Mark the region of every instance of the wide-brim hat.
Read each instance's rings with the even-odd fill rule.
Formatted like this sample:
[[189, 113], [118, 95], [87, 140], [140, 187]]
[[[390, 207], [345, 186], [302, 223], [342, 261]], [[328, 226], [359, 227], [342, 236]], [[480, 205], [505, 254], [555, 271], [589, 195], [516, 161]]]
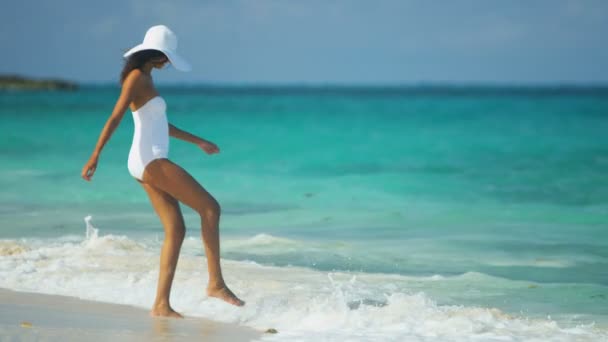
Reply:
[[125, 58], [139, 51], [146, 50], [157, 50], [163, 52], [167, 57], [172, 65], [177, 69], [181, 71], [189, 71], [192, 69], [191, 65], [176, 52], [177, 46], [177, 37], [166, 25], [157, 25], [149, 28], [146, 33], [143, 42], [128, 50], [123, 56]]

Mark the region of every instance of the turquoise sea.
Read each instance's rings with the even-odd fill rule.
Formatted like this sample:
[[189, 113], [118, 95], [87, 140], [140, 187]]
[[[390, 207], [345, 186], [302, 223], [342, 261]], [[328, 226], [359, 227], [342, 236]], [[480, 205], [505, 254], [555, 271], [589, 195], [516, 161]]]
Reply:
[[[522, 340], [608, 340], [608, 88], [419, 86], [398, 87], [160, 86], [170, 123], [217, 143], [222, 153], [210, 157], [191, 144], [171, 139], [170, 158], [191, 173], [222, 204], [222, 254], [227, 281], [249, 304], [240, 311], [204, 297], [206, 266], [200, 240], [199, 220], [192, 209], [181, 206], [189, 229], [173, 289], [174, 306], [185, 313], [258, 327], [274, 327], [283, 333], [264, 338], [270, 340]], [[118, 97], [118, 86], [86, 86], [75, 92], [0, 92], [0, 287], [56, 294], [149, 307], [153, 299], [162, 227], [140, 185], [128, 174], [126, 161], [134, 130], [130, 110], [103, 151], [92, 183], [79, 176]], [[97, 232], [85, 238], [85, 217], [90, 215]]]

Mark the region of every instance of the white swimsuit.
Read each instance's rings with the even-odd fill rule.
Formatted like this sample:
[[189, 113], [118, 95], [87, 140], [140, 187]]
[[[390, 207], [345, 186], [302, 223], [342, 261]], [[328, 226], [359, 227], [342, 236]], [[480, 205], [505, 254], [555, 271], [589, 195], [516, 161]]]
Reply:
[[142, 180], [145, 166], [153, 160], [160, 158], [167, 158], [169, 149], [169, 130], [168, 121], [166, 115], [166, 103], [162, 97], [156, 96], [135, 111], [132, 111], [134, 123], [134, 133], [131, 147], [128, 158], [128, 169], [131, 175], [137, 179]]

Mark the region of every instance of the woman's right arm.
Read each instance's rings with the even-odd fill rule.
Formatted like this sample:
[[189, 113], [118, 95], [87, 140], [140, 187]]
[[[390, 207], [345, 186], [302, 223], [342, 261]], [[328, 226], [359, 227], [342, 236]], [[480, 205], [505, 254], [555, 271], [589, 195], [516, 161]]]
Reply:
[[88, 181], [90, 181], [96, 169], [99, 156], [103, 148], [113, 133], [120, 123], [129, 104], [131, 103], [136, 85], [140, 78], [141, 74], [140, 70], [135, 70], [129, 74], [123, 83], [121, 93], [110, 116], [103, 128], [99, 137], [95, 148], [89, 159], [83, 168], [81, 174], [82, 178]]

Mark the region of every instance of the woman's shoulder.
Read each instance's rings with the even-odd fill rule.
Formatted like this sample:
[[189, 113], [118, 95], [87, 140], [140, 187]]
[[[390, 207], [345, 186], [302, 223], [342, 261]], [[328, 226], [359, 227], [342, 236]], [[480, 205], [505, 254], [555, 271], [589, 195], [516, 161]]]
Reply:
[[126, 79], [138, 79], [144, 76], [144, 73], [139, 69], [134, 69], [130, 71], [127, 76]]
[[151, 80], [148, 80], [148, 75], [147, 75], [140, 70], [139, 69], [135, 69], [131, 71], [130, 71], [128, 75], [126, 77], [124, 83], [124, 85], [137, 86], [142, 86], [148, 83]]

